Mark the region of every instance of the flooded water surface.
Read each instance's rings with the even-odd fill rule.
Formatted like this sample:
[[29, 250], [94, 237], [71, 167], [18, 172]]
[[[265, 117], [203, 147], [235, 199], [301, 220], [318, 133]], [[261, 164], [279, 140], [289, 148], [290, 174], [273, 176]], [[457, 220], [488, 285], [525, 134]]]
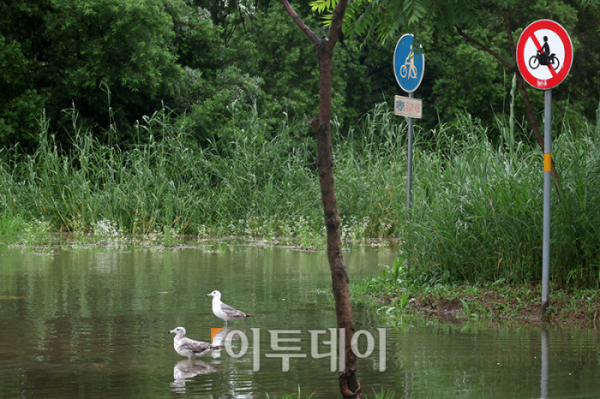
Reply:
[[[0, 398], [159, 398], [184, 396], [214, 398], [266, 398], [295, 393], [300, 385], [303, 398], [314, 392], [313, 398], [338, 398], [336, 359], [331, 357], [335, 316], [330, 291], [330, 275], [325, 252], [302, 252], [291, 249], [215, 243], [211, 246], [180, 249], [65, 248], [41, 249], [0, 246]], [[358, 348], [364, 358], [358, 360], [358, 373], [365, 393], [370, 397], [382, 389], [395, 392], [396, 398], [600, 398], [600, 337], [595, 330], [516, 328], [480, 328], [476, 324], [444, 325], [421, 319], [386, 319], [357, 308], [354, 317], [359, 336]], [[343, 254], [352, 281], [381, 272], [382, 264], [392, 264], [396, 254], [388, 249], [354, 247]], [[175, 353], [172, 334], [167, 333], [179, 325], [185, 327], [189, 338], [205, 341], [229, 339], [226, 348], [191, 360]], [[221, 290], [223, 302], [256, 316], [229, 322], [223, 331], [223, 322], [212, 314], [209, 292]]]

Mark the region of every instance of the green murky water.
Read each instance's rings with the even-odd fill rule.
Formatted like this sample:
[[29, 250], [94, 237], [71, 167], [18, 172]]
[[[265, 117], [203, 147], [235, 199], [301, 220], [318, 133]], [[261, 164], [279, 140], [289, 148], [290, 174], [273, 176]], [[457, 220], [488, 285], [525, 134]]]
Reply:
[[[311, 346], [320, 354], [327, 354], [335, 317], [329, 293], [330, 277], [325, 252], [312, 253], [280, 248], [222, 244], [209, 247], [168, 250], [96, 248], [54, 250], [0, 246], [0, 398], [157, 398], [185, 396], [215, 398], [266, 398], [296, 392], [299, 384], [305, 396], [315, 391], [313, 398], [338, 398], [337, 372], [331, 370], [331, 357], [312, 357]], [[484, 329], [468, 323], [461, 326], [442, 325], [419, 319], [383, 320], [358, 311], [355, 315], [356, 328], [365, 332], [359, 342], [359, 350], [370, 355], [359, 361], [359, 376], [366, 394], [383, 389], [396, 391], [396, 398], [600, 398], [600, 337], [595, 330], [564, 330], [553, 328], [546, 332], [533, 328], [507, 329]], [[223, 301], [241, 310], [255, 314], [255, 318], [232, 321], [222, 335], [239, 328], [245, 335], [236, 334], [229, 351], [214, 352], [191, 361], [178, 355], [173, 348], [173, 336], [166, 333], [179, 325], [187, 328], [189, 338], [210, 342], [212, 329], [224, 326], [211, 312], [211, 299], [204, 296], [217, 288], [223, 293]], [[381, 264], [392, 264], [395, 255], [391, 250], [354, 247], [343, 255], [352, 280], [380, 272]], [[280, 331], [281, 347], [299, 347], [299, 350], [277, 350], [272, 331]], [[287, 360], [290, 371], [281, 371]]]

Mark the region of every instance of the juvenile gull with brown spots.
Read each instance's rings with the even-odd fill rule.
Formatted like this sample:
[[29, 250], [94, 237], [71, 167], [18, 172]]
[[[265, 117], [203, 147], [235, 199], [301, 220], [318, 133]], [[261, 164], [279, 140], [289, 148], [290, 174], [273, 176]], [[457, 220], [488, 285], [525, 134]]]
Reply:
[[201, 356], [209, 351], [217, 349], [221, 349], [221, 345], [213, 345], [205, 342], [193, 340], [185, 337], [186, 331], [184, 327], [178, 327], [173, 330], [169, 331], [169, 333], [175, 333], [174, 342], [174, 348], [176, 352], [182, 356], [190, 358], [194, 356]]

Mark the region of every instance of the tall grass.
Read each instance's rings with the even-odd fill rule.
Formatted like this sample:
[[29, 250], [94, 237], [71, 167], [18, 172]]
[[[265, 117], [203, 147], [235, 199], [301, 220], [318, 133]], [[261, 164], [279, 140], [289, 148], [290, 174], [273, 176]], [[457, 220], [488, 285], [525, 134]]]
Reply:
[[[323, 219], [315, 161], [316, 149], [308, 124], [283, 117], [276, 128], [259, 117], [256, 108], [239, 109], [232, 105], [230, 122], [222, 127], [228, 134], [218, 134], [202, 146], [193, 140], [194, 125], [185, 117], [173, 118], [165, 109], [143, 119], [137, 127], [138, 141], [116, 145], [104, 144], [89, 131], [82, 130], [73, 110], [72, 147], [62, 149], [55, 141], [44, 118], [40, 118], [39, 145], [34, 154], [23, 154], [18, 147], [0, 150], [0, 240], [24, 241], [25, 225], [33, 223], [50, 230], [100, 234], [105, 225], [123, 233], [148, 234], [238, 235], [257, 237], [296, 237], [306, 246], [322, 245]], [[542, 218], [542, 152], [524, 142], [525, 131], [517, 132], [514, 125], [505, 129], [500, 143], [489, 140], [486, 129], [466, 114], [431, 131], [415, 130], [413, 209], [409, 216], [406, 207], [406, 123], [381, 105], [364, 117], [361, 123], [342, 136], [333, 122], [336, 189], [344, 239], [352, 242], [367, 237], [399, 237], [415, 276], [422, 280], [538, 282], [541, 272]], [[554, 284], [597, 287], [600, 280], [600, 126], [583, 122], [576, 129], [564, 122], [555, 128], [553, 155], [560, 175], [559, 196], [553, 191], [552, 212], [551, 275]]]
[[[514, 283], [534, 283], [541, 279], [541, 270], [543, 210], [542, 155], [538, 148], [531, 148], [521, 142], [496, 145], [488, 140], [483, 129], [467, 117], [456, 121], [454, 125], [444, 125], [432, 132], [435, 141], [438, 145], [436, 151], [417, 151], [415, 155], [415, 204], [405, 236], [406, 248], [420, 278], [431, 281], [443, 280], [476, 282], [505, 280]], [[600, 276], [600, 128], [588, 124], [583, 131], [572, 131], [568, 126], [562, 125], [553, 144], [553, 154], [560, 176], [560, 183], [552, 195], [551, 275], [554, 284], [576, 286], [599, 286]], [[459, 130], [463, 136], [459, 141], [451, 130]]]
[[[232, 106], [230, 124], [223, 129], [229, 129], [230, 141], [209, 140], [209, 145], [201, 147], [191, 139], [193, 127], [183, 118], [175, 120], [164, 110], [144, 119], [137, 128], [139, 137], [144, 137], [143, 142], [114, 146], [101, 143], [90, 131], [82, 131], [77, 122], [77, 112], [73, 112], [72, 147], [66, 150], [57, 145], [45, 119], [40, 120], [39, 146], [32, 155], [20, 153], [18, 147], [1, 150], [0, 155], [0, 212], [11, 220], [18, 217], [26, 221], [45, 220], [57, 231], [94, 232], [94, 227], [104, 221], [114, 222], [117, 229], [127, 233], [142, 234], [167, 231], [177, 234], [265, 236], [270, 237], [308, 235], [307, 242], [322, 238], [323, 220], [315, 162], [314, 139], [306, 134], [308, 127], [301, 122], [289, 123], [284, 117], [275, 132], [259, 117], [255, 107], [241, 112]], [[364, 238], [366, 221], [351, 214], [345, 221], [347, 239]], [[9, 229], [2, 229], [0, 236], [6, 238]]]

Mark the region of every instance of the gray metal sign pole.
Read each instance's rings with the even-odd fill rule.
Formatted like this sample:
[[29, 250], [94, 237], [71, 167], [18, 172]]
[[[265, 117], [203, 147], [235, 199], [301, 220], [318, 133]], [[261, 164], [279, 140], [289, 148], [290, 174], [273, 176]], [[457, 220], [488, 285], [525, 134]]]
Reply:
[[541, 361], [542, 365], [541, 372], [541, 399], [548, 399], [548, 331], [542, 327], [541, 334]]
[[542, 291], [542, 310], [548, 306], [549, 286], [550, 250], [550, 232], [551, 210], [550, 202], [551, 194], [551, 111], [552, 89], [545, 90], [544, 149], [544, 168], [543, 221], [543, 249]]
[[[517, 44], [516, 53], [516, 59], [519, 71], [524, 79], [533, 87], [545, 91], [544, 146], [544, 161], [543, 232], [542, 267], [542, 311], [545, 311], [549, 304], [550, 245], [551, 213], [550, 203], [551, 199], [551, 172], [552, 168], [551, 147], [551, 100], [552, 96], [551, 89], [561, 83], [567, 76], [573, 64], [573, 47], [570, 37], [561, 25], [554, 21], [546, 19], [541, 19], [532, 23], [524, 29]], [[550, 58], [540, 58], [544, 48]], [[539, 42], [540, 36], [544, 38], [544, 47]], [[537, 69], [541, 64], [546, 67]], [[550, 47], [555, 53], [549, 52]], [[550, 77], [546, 70], [551, 72]]]
[[[413, 147], [413, 118], [409, 116], [408, 121], [408, 158], [407, 181], [407, 205], [409, 212], [411, 208], [412, 196], [412, 169]], [[414, 92], [409, 92], [409, 98], [414, 98]]]

